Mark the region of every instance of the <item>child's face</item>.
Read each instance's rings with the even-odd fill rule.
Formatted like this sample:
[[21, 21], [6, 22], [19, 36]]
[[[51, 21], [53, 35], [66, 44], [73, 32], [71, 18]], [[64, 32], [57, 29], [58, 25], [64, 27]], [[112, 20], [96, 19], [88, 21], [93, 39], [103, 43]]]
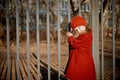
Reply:
[[75, 28], [75, 32], [76, 31], [80, 34], [84, 33], [86, 30], [85, 26], [82, 26]]
[[79, 26], [81, 27], [78, 27], [73, 30], [72, 31], [73, 34], [76, 39], [80, 34], [82, 34], [86, 32], [86, 28], [83, 26]]

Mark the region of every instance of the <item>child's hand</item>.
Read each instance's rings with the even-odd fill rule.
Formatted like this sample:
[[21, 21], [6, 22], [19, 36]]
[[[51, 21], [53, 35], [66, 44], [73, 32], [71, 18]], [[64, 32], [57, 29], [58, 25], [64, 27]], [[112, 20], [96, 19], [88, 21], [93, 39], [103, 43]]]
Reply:
[[70, 32], [67, 32], [66, 36], [67, 34], [67, 37], [73, 36], [74, 35]]

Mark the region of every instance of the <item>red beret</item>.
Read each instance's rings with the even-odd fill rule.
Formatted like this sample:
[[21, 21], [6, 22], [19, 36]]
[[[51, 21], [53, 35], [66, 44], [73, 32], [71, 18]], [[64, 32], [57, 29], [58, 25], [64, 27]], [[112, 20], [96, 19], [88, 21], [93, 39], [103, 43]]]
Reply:
[[86, 28], [87, 24], [86, 21], [83, 17], [79, 16], [76, 16], [72, 18], [70, 24], [71, 28], [74, 29], [79, 26], [85, 26]]

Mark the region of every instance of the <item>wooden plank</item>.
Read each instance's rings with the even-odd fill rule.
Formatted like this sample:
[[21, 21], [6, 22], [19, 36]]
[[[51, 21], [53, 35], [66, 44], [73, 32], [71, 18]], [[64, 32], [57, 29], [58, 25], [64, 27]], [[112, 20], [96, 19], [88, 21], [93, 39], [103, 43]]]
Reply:
[[[34, 64], [35, 62], [36, 64], [34, 65], [37, 65], [37, 57], [33, 52], [31, 56], [33, 57]], [[42, 64], [40, 64], [40, 66], [45, 66]]]
[[[22, 61], [23, 59], [24, 68], [25, 66], [25, 70], [27, 73], [27, 58], [23, 57]], [[32, 76], [30, 72], [30, 80], [34, 80], [33, 76]], [[31, 71], [31, 70], [30, 69], [30, 71]]]
[[[37, 62], [37, 55], [34, 53], [32, 53], [33, 58], [34, 56], [33, 61], [35, 61], [36, 64]], [[44, 61], [44, 63], [47, 63], [47, 59], [42, 60], [44, 59], [40, 60], [41, 61], [39, 62]], [[42, 63], [40, 65], [45, 67]]]
[[[34, 65], [38, 66], [38, 63], [37, 65], [38, 61], [37, 63], [37, 57], [33, 52], [31, 55], [32, 61], [31, 61]], [[41, 72], [40, 75], [40, 79], [43, 79], [42, 76]], [[38, 71], [37, 66], [35, 72], [36, 70], [38, 74]], [[45, 66], [41, 64], [40, 64], [40, 66]], [[33, 57], [33, 55], [34, 55], [34, 56]]]
[[[38, 75], [38, 71], [37, 66], [38, 66], [37, 62], [37, 58], [33, 56], [33, 54], [36, 55], [34, 53], [30, 55], [32, 60], [30, 61], [34, 64], [35, 72], [37, 72]], [[42, 79], [42, 74], [40, 72], [40, 79]], [[40, 66], [45, 66], [41, 64], [40, 64]], [[35, 68], [35, 66], [36, 66], [36, 67]]]
[[8, 58], [4, 57], [4, 60], [3, 64], [4, 62], [1, 75], [1, 80], [5, 80], [7, 73], [7, 59]]
[[[35, 71], [37, 74], [38, 75], [38, 69], [37, 69], [37, 65], [39, 65], [37, 64], [37, 59], [33, 55], [33, 53], [30, 55], [32, 60], [31, 61], [34, 64], [34, 69], [35, 69]], [[42, 76], [40, 72], [40, 79], [42, 79]], [[35, 67], [36, 66], [36, 67]], [[37, 77], [38, 77], [38, 76]]]
[[4, 62], [5, 64], [5, 59], [6, 55], [2, 55], [1, 53], [2, 56], [0, 64], [0, 75], [1, 75], [3, 68]]
[[[33, 58], [30, 58], [30, 72], [31, 74], [30, 75], [32, 76], [37, 80], [37, 76], [36, 72], [35, 72], [33, 67], [35, 66], [31, 63], [31, 59]], [[27, 64], [27, 59], [25, 58], [26, 59], [25, 61]], [[33, 80], [33, 79], [32, 78], [32, 80]]]
[[0, 54], [0, 64], [1, 64], [4, 57], [4, 56], [1, 52]]
[[50, 66], [54, 69], [57, 70], [58, 70], [58, 65], [54, 63]]
[[[40, 65], [41, 66], [47, 69], [49, 68], [45, 66], [42, 62], [44, 61], [44, 63], [46, 62], [47, 64], [47, 59], [45, 59], [42, 61], [41, 59], [40, 62], [41, 62]], [[37, 66], [37, 55], [34, 53], [32, 53], [33, 58], [34, 56], [33, 61], [35, 61], [35, 62]], [[42, 78], [42, 77], [41, 76], [41, 78]]]
[[[17, 80], [17, 63], [16, 60], [17, 62], [16, 58], [16, 54], [14, 54], [14, 62], [15, 68], [16, 80]], [[21, 71], [19, 77], [20, 75], [19, 79], [20, 77], [20, 80], [22, 80]], [[20, 66], [19, 65], [19, 67], [20, 67]], [[19, 68], [19, 70], [20, 70], [20, 69]]]
[[38, 73], [37, 67], [34, 66], [38, 64], [37, 63], [34, 59], [35, 59], [31, 54], [31, 60], [30, 58], [31, 64], [34, 64], [32, 66], [36, 73]]
[[32, 53], [31, 56], [32, 57], [34, 62], [37, 63], [37, 57], [35, 53]]
[[4, 65], [6, 65], [6, 61], [7, 57], [6, 59], [6, 54], [4, 54], [3, 57], [0, 67], [0, 79], [2, 80], [2, 75], [4, 74], [2, 74], [4, 69]]
[[[24, 56], [21, 55], [22, 59], [20, 60], [23, 62], [21, 62], [23, 66], [24, 71], [26, 74], [27, 76], [27, 66], [24, 61]], [[28, 79], [28, 76], [27, 77]]]
[[12, 59], [12, 66], [11, 64], [12, 71], [12, 75], [11, 73], [12, 77], [11, 75], [12, 79], [12, 80], [16, 80], [16, 74], [15, 61], [15, 55], [13, 53], [12, 57], [11, 61]]
[[36, 75], [38, 75], [37, 68], [36, 69], [34, 65], [31, 61], [30, 64], [31, 68], [30, 66], [31, 72], [31, 74], [34, 76], [35, 80], [37, 80], [38, 76]]
[[[51, 72], [55, 72], [53, 71], [57, 72], [58, 70], [58, 64], [56, 63], [52, 63], [51, 65], [50, 63], [51, 71]], [[47, 59], [42, 60], [44, 59], [40, 60], [41, 64], [39, 65], [42, 66], [47, 69]], [[37, 61], [36, 56], [37, 58], [37, 56], [34, 52], [32, 56], [33, 57], [35, 57], [31, 59], [35, 59], [36, 63]], [[62, 76], [64, 73], [64, 69], [66, 65], [62, 66], [61, 65], [62, 73], [61, 72]], [[33, 56], [33, 55], [34, 55], [35, 56]], [[63, 65], [63, 64], [62, 63], [62, 65]]]
[[63, 75], [66, 67], [66, 65], [65, 64], [61, 64], [61, 71]]
[[[57, 71], [58, 71], [58, 64], [56, 63], [52, 63], [51, 66], [51, 68]], [[60, 64], [61, 66], [61, 74], [64, 74], [65, 66], [64, 64]]]
[[[24, 80], [22, 79], [22, 75], [20, 71], [20, 80]], [[17, 65], [15, 61], [15, 68], [16, 68], [16, 70], [17, 70]], [[16, 56], [15, 56], [15, 59], [16, 59]], [[16, 71], [16, 74], [17, 74], [17, 71]], [[20, 57], [20, 54], [19, 57]], [[21, 65], [19, 66], [20, 67]], [[16, 61], [16, 60], [15, 60]]]
[[20, 56], [20, 69], [22, 80], [27, 80], [27, 72], [25, 72], [25, 69], [23, 63], [23, 59], [22, 61], [23, 57], [24, 56]]

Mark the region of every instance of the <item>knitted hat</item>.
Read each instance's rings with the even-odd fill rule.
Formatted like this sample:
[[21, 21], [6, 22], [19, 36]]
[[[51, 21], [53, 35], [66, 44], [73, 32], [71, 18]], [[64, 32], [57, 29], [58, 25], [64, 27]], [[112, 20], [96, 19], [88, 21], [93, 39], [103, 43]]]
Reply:
[[87, 24], [86, 21], [83, 17], [79, 16], [76, 16], [72, 18], [70, 24], [71, 28], [74, 29], [79, 26], [85, 26], [86, 28]]

